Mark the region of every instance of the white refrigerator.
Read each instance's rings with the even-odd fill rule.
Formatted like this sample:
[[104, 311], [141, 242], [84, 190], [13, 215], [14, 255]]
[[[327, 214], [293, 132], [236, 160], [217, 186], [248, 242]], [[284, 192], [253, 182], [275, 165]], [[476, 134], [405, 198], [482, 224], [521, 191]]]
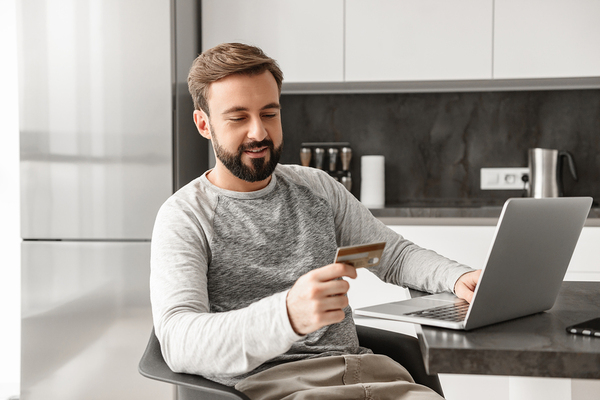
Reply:
[[174, 390], [168, 385], [141, 377], [136, 368], [152, 328], [148, 286], [151, 231], [157, 210], [173, 191], [204, 171], [209, 153], [193, 127], [190, 96], [185, 92], [185, 74], [199, 50], [198, 1], [160, 0], [22, 0], [18, 4], [21, 177], [22, 303], [21, 400], [172, 399]]

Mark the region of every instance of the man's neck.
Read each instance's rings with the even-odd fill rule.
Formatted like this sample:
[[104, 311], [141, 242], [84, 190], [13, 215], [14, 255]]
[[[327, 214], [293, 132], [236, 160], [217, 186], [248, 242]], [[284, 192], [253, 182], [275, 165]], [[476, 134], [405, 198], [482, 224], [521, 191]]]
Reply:
[[242, 192], [253, 192], [264, 188], [271, 182], [272, 175], [264, 180], [256, 182], [247, 182], [235, 176], [222, 164], [217, 161], [217, 163], [213, 169], [207, 173], [206, 177], [211, 183], [220, 188], [233, 191]]

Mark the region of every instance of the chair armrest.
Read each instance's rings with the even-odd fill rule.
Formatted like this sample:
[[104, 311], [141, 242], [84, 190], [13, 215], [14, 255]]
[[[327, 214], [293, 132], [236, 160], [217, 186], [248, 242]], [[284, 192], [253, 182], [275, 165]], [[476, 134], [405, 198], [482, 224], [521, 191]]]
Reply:
[[247, 396], [231, 387], [226, 386], [197, 375], [173, 372], [165, 362], [161, 352], [160, 345], [153, 328], [148, 344], [139, 364], [138, 369], [140, 374], [148, 378], [176, 385], [178, 386], [178, 392], [184, 391], [186, 394], [185, 398], [189, 399], [196, 398], [200, 399], [229, 400], [250, 400]]
[[405, 367], [414, 379], [416, 383], [427, 386], [434, 390], [443, 397], [443, 393], [440, 381], [437, 375], [429, 375], [426, 371], [418, 339], [414, 337], [398, 333], [365, 326], [357, 325], [356, 328], [360, 345], [367, 348], [371, 349], [374, 353], [386, 355]]

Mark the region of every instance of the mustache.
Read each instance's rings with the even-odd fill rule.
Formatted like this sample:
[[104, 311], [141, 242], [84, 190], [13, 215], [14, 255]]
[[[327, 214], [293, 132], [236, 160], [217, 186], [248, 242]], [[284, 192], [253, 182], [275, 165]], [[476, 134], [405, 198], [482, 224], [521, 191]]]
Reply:
[[273, 150], [274, 148], [274, 144], [272, 140], [267, 138], [260, 141], [256, 141], [240, 145], [239, 150], [240, 153], [248, 150], [252, 150], [257, 149], [263, 147], [268, 147]]

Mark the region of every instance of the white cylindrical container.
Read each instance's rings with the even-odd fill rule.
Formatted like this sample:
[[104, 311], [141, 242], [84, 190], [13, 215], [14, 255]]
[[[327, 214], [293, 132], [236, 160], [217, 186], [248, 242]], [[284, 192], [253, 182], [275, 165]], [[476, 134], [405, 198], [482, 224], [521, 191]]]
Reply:
[[361, 157], [361, 180], [360, 201], [369, 208], [384, 208], [385, 202], [385, 159], [383, 155], [370, 155]]

